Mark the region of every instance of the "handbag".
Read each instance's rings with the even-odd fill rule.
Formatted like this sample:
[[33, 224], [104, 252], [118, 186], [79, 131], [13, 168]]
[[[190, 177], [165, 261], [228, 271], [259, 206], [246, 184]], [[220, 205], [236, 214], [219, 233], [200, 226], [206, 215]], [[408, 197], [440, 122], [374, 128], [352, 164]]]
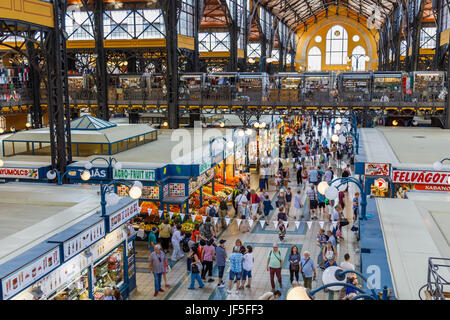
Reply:
[[342, 227], [348, 225], [349, 223], [348, 219], [344, 218], [342, 219], [341, 219], [340, 223], [340, 227]]
[[279, 208], [280, 207], [280, 203], [277, 199], [277, 201], [275, 201], [276, 207]]

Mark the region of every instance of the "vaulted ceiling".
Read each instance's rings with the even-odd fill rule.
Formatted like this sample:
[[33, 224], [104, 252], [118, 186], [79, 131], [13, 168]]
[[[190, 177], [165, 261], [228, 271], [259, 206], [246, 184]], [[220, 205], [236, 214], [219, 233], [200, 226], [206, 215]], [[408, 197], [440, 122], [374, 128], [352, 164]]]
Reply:
[[379, 7], [379, 18], [383, 24], [385, 18], [393, 9], [396, 0], [258, 0], [259, 3], [265, 7], [290, 27], [294, 29], [301, 25], [305, 25], [317, 22], [318, 16], [326, 12], [330, 6], [343, 8], [352, 12], [352, 15], [365, 19], [369, 18], [374, 12], [375, 8]]

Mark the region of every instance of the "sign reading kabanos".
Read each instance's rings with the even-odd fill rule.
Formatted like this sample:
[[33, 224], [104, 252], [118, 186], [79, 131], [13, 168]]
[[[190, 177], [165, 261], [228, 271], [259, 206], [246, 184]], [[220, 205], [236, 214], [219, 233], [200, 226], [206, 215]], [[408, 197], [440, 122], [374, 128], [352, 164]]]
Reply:
[[395, 170], [395, 168], [392, 172], [392, 183], [417, 184], [430, 184], [443, 185], [447, 184], [450, 176], [450, 172], [442, 171], [429, 171], [407, 170]]

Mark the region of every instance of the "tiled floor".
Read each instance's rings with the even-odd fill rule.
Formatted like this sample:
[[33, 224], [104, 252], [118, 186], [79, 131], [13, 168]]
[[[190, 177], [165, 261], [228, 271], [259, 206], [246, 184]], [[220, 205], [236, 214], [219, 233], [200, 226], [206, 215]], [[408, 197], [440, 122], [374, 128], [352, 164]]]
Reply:
[[[252, 245], [254, 250], [255, 264], [251, 289], [247, 288], [236, 293], [228, 294], [226, 292], [227, 287], [223, 288], [217, 288], [217, 281], [211, 283], [205, 282], [205, 287], [199, 290], [196, 282], [196, 290], [187, 290], [191, 280], [186, 271], [186, 259], [184, 258], [173, 264], [172, 271], [166, 276], [171, 288], [165, 288], [165, 293], [159, 293], [157, 297], [153, 297], [154, 289], [153, 275], [148, 273], [148, 265], [147, 258], [149, 253], [145, 242], [137, 242], [136, 246], [137, 256], [137, 288], [131, 295], [131, 299], [142, 300], [152, 299], [157, 300], [165, 299], [228, 300], [256, 299], [263, 294], [271, 289], [269, 273], [266, 269], [267, 257], [274, 242], [280, 243], [277, 232], [272, 222], [262, 229], [259, 223], [254, 224], [251, 232], [245, 232], [238, 231], [236, 220], [232, 219], [228, 228], [220, 235], [220, 239], [226, 239], [226, 249], [229, 254], [237, 238], [241, 239], [244, 245]], [[291, 246], [295, 244], [303, 252], [308, 250], [316, 263], [320, 248], [316, 245], [316, 235], [320, 226], [318, 221], [313, 221], [310, 229], [305, 222], [309, 220], [308, 208], [306, 204], [304, 212], [305, 216], [297, 229], [291, 216], [287, 234], [283, 242], [279, 245], [281, 253], [286, 258], [282, 271], [282, 298], [286, 298], [286, 293], [290, 286], [287, 256]], [[352, 223], [342, 229], [345, 240], [338, 245], [338, 265], [343, 261], [343, 255], [347, 253], [351, 254], [351, 260], [359, 269], [359, 254], [354, 251], [358, 249], [358, 243], [354, 235], [350, 230]], [[346, 200], [347, 205], [344, 211], [347, 218], [352, 222], [351, 202], [356, 186], [350, 185], [349, 196]], [[338, 299], [338, 293], [320, 291], [316, 296], [317, 300]], [[318, 278], [313, 283], [313, 289], [322, 285], [321, 277], [323, 272], [318, 267], [317, 272]], [[258, 185], [258, 178], [257, 174], [251, 174], [251, 184], [255, 189]], [[271, 186], [270, 193], [271, 197], [276, 196], [276, 186]], [[291, 179], [290, 187], [296, 192], [295, 179]], [[276, 218], [277, 210], [276, 208], [270, 218], [271, 222]], [[340, 171], [333, 161], [332, 165], [336, 167], [335, 173], [339, 175]], [[325, 229], [331, 228], [331, 224], [326, 222], [324, 225]], [[224, 276], [227, 281], [228, 273], [228, 264]], [[213, 271], [213, 275], [217, 278], [217, 267]], [[292, 168], [292, 161], [284, 164]], [[291, 177], [295, 177], [295, 171], [291, 170]], [[303, 200], [307, 203], [303, 193]], [[340, 164], [340, 168], [346, 165]]]

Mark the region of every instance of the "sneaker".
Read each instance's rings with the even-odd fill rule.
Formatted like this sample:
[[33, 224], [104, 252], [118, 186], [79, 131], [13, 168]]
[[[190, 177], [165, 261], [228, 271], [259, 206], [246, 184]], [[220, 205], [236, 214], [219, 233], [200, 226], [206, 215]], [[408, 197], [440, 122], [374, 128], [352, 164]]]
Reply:
[[244, 286], [247, 288], [251, 288], [251, 286], [249, 285]]
[[165, 285], [166, 288], [170, 288], [170, 285], [168, 284]]
[[232, 291], [231, 290], [227, 290], [228, 295], [229, 294], [232, 294]]
[[213, 279], [209, 279], [207, 282], [210, 283], [215, 281]]
[[164, 290], [163, 289], [159, 289], [159, 292], [164, 292]]
[[239, 290], [236, 290], [235, 293], [236, 294], [238, 295], [239, 294]]
[[204, 286], [205, 285], [201, 286], [200, 285], [199, 289], [203, 288]]
[[223, 282], [218, 285], [219, 288], [223, 288], [225, 285]]
[[158, 295], [158, 291], [154, 293], [154, 297], [156, 297]]

